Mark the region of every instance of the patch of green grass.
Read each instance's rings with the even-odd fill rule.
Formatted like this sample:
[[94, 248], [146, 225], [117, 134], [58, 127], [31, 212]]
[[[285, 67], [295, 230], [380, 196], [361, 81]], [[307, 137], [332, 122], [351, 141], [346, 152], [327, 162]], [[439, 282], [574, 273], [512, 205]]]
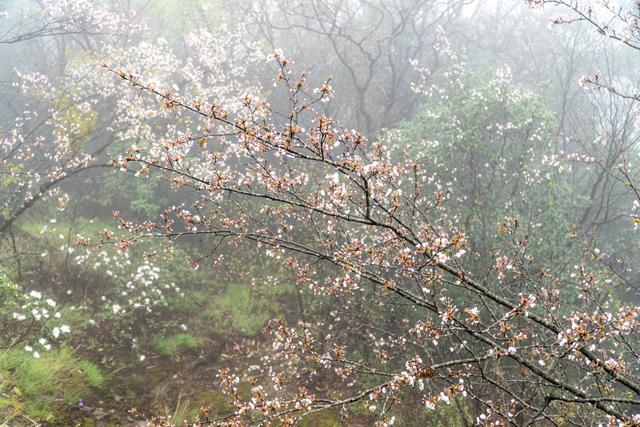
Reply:
[[10, 424], [11, 419], [15, 422], [23, 417], [28, 417], [33, 420], [54, 421], [57, 415], [56, 408], [63, 407], [69, 403], [74, 403], [83, 398], [87, 398], [91, 393], [91, 387], [100, 387], [104, 382], [104, 378], [98, 367], [90, 362], [78, 358], [68, 349], [55, 350], [42, 354], [40, 358], [34, 358], [32, 354], [21, 350], [13, 349], [0, 352], [0, 424]]
[[293, 293], [293, 287], [286, 285], [270, 285], [254, 286], [250, 284], [233, 284], [228, 285], [224, 293], [213, 298], [198, 319], [200, 323], [215, 323], [218, 330], [229, 329], [242, 333], [247, 336], [255, 336], [260, 332], [270, 318], [280, 311], [280, 298]]
[[168, 357], [172, 357], [177, 352], [184, 349], [191, 349], [199, 347], [202, 343], [202, 340], [190, 334], [184, 333], [180, 333], [178, 334], [166, 337], [162, 337], [156, 338], [154, 344], [157, 351], [162, 355]]
[[303, 427], [335, 427], [344, 425], [342, 424], [337, 416], [333, 411], [329, 410], [326, 410], [314, 413], [313, 413], [302, 418], [300, 425]]
[[86, 380], [92, 387], [99, 388], [103, 386], [105, 381], [104, 376], [98, 367], [94, 364], [88, 361], [81, 361], [79, 366], [86, 378]]

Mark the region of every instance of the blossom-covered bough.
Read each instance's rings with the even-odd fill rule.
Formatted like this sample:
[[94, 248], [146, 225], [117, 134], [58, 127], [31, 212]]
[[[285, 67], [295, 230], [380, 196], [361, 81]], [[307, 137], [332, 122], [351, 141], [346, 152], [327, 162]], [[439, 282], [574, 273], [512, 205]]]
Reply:
[[[597, 421], [623, 425], [639, 424], [640, 380], [638, 373], [638, 307], [632, 304], [612, 304], [605, 288], [612, 278], [587, 256], [575, 269], [538, 265], [528, 254], [530, 228], [517, 217], [505, 217], [496, 227], [510, 250], [492, 254], [491, 268], [483, 274], [466, 271], [467, 236], [458, 229], [458, 216], [447, 207], [452, 194], [451, 182], [442, 182], [437, 170], [425, 170], [394, 145], [371, 141], [316, 111], [315, 106], [331, 97], [330, 82], [310, 91], [303, 75], [294, 73], [290, 60], [276, 51], [276, 82], [290, 102], [289, 112], [273, 111], [266, 99], [251, 91], [228, 101], [209, 102], [197, 93], [180, 96], [175, 88], [162, 88], [121, 67], [105, 65], [107, 70], [149, 98], [182, 128], [144, 148], [137, 146], [114, 161], [115, 167], [167, 178], [174, 188], [190, 188], [196, 197], [188, 204], [168, 206], [161, 221], [136, 222], [116, 215], [123, 233], [109, 238], [122, 250], [140, 240], [166, 237], [173, 241], [196, 235], [209, 235], [214, 248], [254, 243], [291, 270], [299, 286], [319, 304], [329, 304], [325, 319], [291, 325], [281, 319], [270, 322], [273, 345], [258, 365], [243, 373], [222, 370], [218, 375], [223, 387], [235, 398], [236, 412], [217, 423], [239, 424], [277, 419], [290, 424], [309, 413], [361, 403], [378, 416], [379, 425], [394, 424], [389, 412], [400, 401], [419, 397], [421, 409], [466, 399], [484, 407], [475, 422], [490, 425], [570, 422], [585, 425]], [[251, 378], [251, 398], [240, 399], [239, 384]]]

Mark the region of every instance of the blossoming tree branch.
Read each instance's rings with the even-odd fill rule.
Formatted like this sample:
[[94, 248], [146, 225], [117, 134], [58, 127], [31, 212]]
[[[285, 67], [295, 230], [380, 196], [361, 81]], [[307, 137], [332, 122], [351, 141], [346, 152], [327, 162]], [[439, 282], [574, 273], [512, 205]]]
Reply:
[[[249, 401], [237, 400], [236, 423], [282, 419], [288, 424], [304, 414], [365, 400], [383, 424], [390, 422], [385, 414], [406, 389], [419, 394], [426, 407], [460, 398], [479, 399], [497, 419], [524, 425], [556, 417], [571, 402], [596, 417], [632, 424], [640, 390], [637, 366], [638, 307], [626, 303], [610, 312], [598, 284], [609, 276], [585, 262], [575, 273], [537, 266], [528, 253], [528, 226], [516, 217], [506, 217], [497, 225], [502, 239], [509, 240], [509, 252], [492, 254], [492, 264], [482, 275], [466, 271], [467, 236], [459, 230], [457, 214], [448, 208], [451, 190], [439, 177], [439, 171], [426, 169], [406, 156], [399, 147], [369, 140], [316, 111], [315, 106], [332, 96], [329, 81], [310, 92], [304, 73], [296, 75], [288, 58], [278, 51], [273, 57], [277, 68], [276, 83], [291, 103], [288, 112], [275, 112], [263, 97], [246, 94], [232, 112], [222, 103], [209, 104], [195, 94], [184, 95], [145, 82], [144, 77], [105, 65], [105, 69], [156, 102], [170, 120], [189, 115], [189, 127], [147, 149], [137, 148], [114, 160], [114, 166], [121, 169], [136, 168], [136, 174], [163, 174], [174, 188], [190, 188], [197, 196], [190, 204], [168, 206], [162, 222], [148, 220], [140, 224], [115, 215], [127, 234], [115, 243], [124, 248], [141, 239], [164, 237], [174, 241], [205, 233], [217, 245], [249, 241], [260, 246], [294, 272], [298, 286], [308, 287], [319, 298], [337, 298], [340, 307], [325, 322], [288, 324], [280, 319], [270, 323], [274, 351], [265, 357], [264, 378], [254, 386]], [[303, 386], [289, 396], [287, 382], [305, 377], [331, 376], [355, 390], [326, 395]], [[392, 324], [358, 316], [361, 305], [370, 305], [383, 312], [400, 314]], [[361, 347], [378, 359], [373, 363], [348, 355], [353, 333]], [[223, 370], [218, 376], [230, 394], [241, 380], [238, 374]], [[580, 287], [580, 296], [568, 305], [567, 291]], [[350, 316], [351, 331], [341, 330], [342, 317]]]

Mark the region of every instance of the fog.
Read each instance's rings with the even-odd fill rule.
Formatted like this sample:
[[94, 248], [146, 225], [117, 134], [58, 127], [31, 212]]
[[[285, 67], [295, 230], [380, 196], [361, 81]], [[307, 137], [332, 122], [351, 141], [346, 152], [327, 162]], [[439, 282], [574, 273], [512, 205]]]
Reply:
[[215, 425], [390, 426], [551, 426], [640, 425], [640, 298], [639, 289], [640, 155], [640, 11], [637, 1], [501, 0], [185, 0], [3, 0], [0, 11], [0, 426], [211, 426]]

